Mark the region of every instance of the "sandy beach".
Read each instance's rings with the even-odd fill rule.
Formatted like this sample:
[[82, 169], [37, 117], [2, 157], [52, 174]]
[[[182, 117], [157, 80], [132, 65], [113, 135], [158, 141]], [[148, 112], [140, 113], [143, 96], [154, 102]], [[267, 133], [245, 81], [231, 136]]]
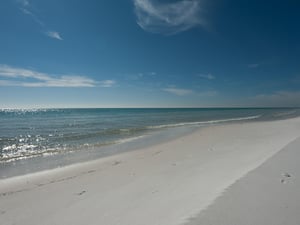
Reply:
[[[0, 180], [0, 220], [3, 225], [72, 224], [136, 225], [219, 224], [299, 224], [299, 182], [297, 178], [300, 166], [296, 163], [300, 141], [300, 118], [266, 122], [238, 123], [206, 127], [188, 135], [163, 143], [146, 148], [120, 154], [62, 168]], [[278, 216], [283, 215], [282, 220], [273, 223], [273, 215]]]
[[227, 189], [223, 195], [214, 202], [211, 206], [204, 210], [196, 217], [191, 219], [186, 225], [208, 225], [212, 224], [217, 225], [248, 224], [254, 224], [261, 225], [265, 224], [280, 225], [284, 224], [295, 225], [300, 224], [300, 218], [299, 214], [300, 206], [300, 195], [299, 191], [300, 183], [299, 179], [300, 175], [299, 159], [300, 153], [299, 149], [300, 143], [300, 137], [292, 142], [265, 163], [239, 180]]

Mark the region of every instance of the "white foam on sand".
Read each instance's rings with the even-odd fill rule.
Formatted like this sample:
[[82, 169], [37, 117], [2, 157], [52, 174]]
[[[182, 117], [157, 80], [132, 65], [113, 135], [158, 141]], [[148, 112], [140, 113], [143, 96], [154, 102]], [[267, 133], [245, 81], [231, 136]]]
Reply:
[[229, 122], [240, 121], [244, 121], [257, 119], [261, 117], [261, 115], [253, 115], [255, 116], [243, 117], [231, 118], [227, 119], [213, 120], [204, 121], [194, 122], [190, 122], [180, 123], [170, 124], [151, 126], [146, 127], [149, 129], [154, 129], [169, 128], [185, 126], [205, 125], [211, 124], [215, 124]]
[[183, 224], [202, 210], [206, 208], [231, 185], [250, 171], [256, 168], [300, 135], [300, 118], [290, 119], [289, 120], [222, 125], [205, 128], [185, 136], [141, 150], [124, 153], [89, 162], [25, 176], [0, 180], [0, 221], [10, 224], [32, 225], [37, 224], [69, 224], [142, 225], [153, 225], [157, 224], [170, 225]]

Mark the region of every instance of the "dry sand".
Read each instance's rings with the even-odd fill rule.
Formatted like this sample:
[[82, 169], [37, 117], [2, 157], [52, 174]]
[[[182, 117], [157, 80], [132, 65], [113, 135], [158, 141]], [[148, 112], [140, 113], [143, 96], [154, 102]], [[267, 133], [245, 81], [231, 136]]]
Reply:
[[197, 217], [193, 218], [185, 225], [218, 225], [247, 224], [264, 225], [268, 224], [277, 225], [300, 225], [300, 168], [299, 164], [300, 154], [300, 137], [292, 142], [265, 163], [239, 180], [234, 184], [219, 198], [209, 207], [201, 212]]
[[231, 186], [230, 188], [209, 207], [201, 212], [197, 217], [191, 219], [186, 225], [254, 225], [300, 225], [300, 167], [299, 163], [300, 157], [300, 137], [287, 146], [274, 156], [255, 170], [251, 172]]
[[[189, 223], [200, 224], [205, 216], [218, 217], [220, 222], [211, 224], [224, 224], [223, 214], [214, 214], [213, 208], [222, 198], [222, 193], [226, 191], [224, 195], [235, 195], [236, 191], [231, 194], [230, 189], [236, 186], [235, 182], [245, 176], [245, 179], [253, 173], [247, 173], [254, 170], [275, 154], [300, 136], [300, 118], [279, 121], [246, 123], [212, 126], [162, 144], [139, 150], [100, 159], [94, 161], [43, 172], [17, 177], [0, 180], [0, 224], [44, 225], [69, 224], [138, 225], [173, 225]], [[279, 177], [279, 187], [288, 187], [292, 180], [286, 174]], [[277, 191], [259, 189], [260, 195], [253, 204], [259, 204], [264, 193], [268, 193], [276, 198]], [[292, 188], [291, 198], [298, 194], [296, 190]], [[196, 217], [195, 221], [189, 222], [191, 217]], [[279, 171], [293, 174], [293, 171], [283, 171]], [[235, 207], [240, 208], [238, 200]], [[249, 198], [253, 199], [253, 195], [249, 194]], [[240, 224], [256, 224], [246, 222]], [[232, 214], [236, 213], [232, 207]], [[228, 224], [237, 224], [229, 221]], [[250, 189], [256, 187], [249, 185]], [[240, 196], [246, 195], [240, 192]]]

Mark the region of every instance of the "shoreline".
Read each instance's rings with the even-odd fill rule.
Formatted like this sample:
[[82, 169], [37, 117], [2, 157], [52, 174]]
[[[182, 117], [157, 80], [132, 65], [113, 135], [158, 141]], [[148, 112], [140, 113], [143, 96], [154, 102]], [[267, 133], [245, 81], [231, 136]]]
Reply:
[[[32, 174], [45, 173], [66, 168], [79, 166], [82, 164], [88, 164], [102, 159], [137, 151], [141, 151], [161, 144], [166, 143], [191, 134], [209, 126], [197, 127], [182, 127], [168, 128], [164, 130], [155, 131], [141, 136], [130, 138], [133, 141], [125, 141], [97, 148], [88, 149], [87, 153], [84, 149], [46, 156], [40, 156], [8, 162], [3, 162], [0, 166], [0, 180], [8, 179], [16, 177], [29, 176]], [[10, 171], [4, 171], [8, 165], [11, 167], [17, 167], [17, 170], [23, 170], [18, 172]], [[3, 174], [6, 172], [10, 173], [4, 177]], [[218, 126], [218, 124], [210, 125], [211, 126]], [[46, 166], [42, 164], [46, 162]]]
[[[246, 122], [278, 120], [293, 117], [300, 116], [300, 110], [296, 108], [290, 109], [281, 108], [275, 109], [258, 108], [248, 109], [243, 108], [201, 109], [194, 108], [192, 109], [121, 109], [117, 110], [109, 109], [54, 109], [27, 111], [7, 111], [1, 112], [1, 122], [2, 128], [0, 136], [1, 159], [0, 166], [0, 179], [9, 176], [20, 175], [17, 171], [24, 171], [27, 173], [36, 172], [26, 165], [35, 165], [31, 168], [37, 168], [41, 167], [41, 170], [49, 169], [97, 158], [121, 152], [135, 148], [144, 148], [148, 145], [139, 144], [135, 145], [139, 141], [131, 141], [141, 138], [140, 143], [149, 142], [150, 138], [146, 137], [156, 133], [161, 133], [161, 135], [154, 135], [153, 142], [156, 142], [166, 138], [161, 138], [167, 133], [177, 132], [177, 129], [191, 129], [202, 126], [207, 126], [235, 122]], [[14, 170], [14, 174], [6, 175], [10, 173], [5, 169], [9, 167]], [[24, 128], [19, 124], [27, 124]], [[20, 165], [22, 167], [14, 169]]]
[[93, 148], [73, 150], [63, 153], [40, 155], [23, 159], [4, 162], [0, 163], [0, 180], [15, 177], [27, 175], [35, 173], [67, 167], [84, 163], [128, 152], [141, 150], [147, 148], [171, 141], [180, 138], [211, 126], [221, 126], [233, 124], [269, 122], [293, 119], [298, 117], [287, 118], [272, 120], [251, 120], [254, 119], [260, 118], [260, 115], [248, 117], [236, 118], [213, 121], [205, 121], [201, 126], [202, 122], [192, 122], [192, 124], [198, 124], [198, 126], [193, 125], [187, 126], [162, 125], [158, 126], [168, 127], [166, 129], [158, 130], [135, 137], [128, 138], [115, 143]]
[[246, 117], [226, 119], [211, 121], [197, 122], [185, 123], [182, 126], [177, 124], [161, 125], [157, 127], [165, 127], [165, 129], [153, 131], [140, 136], [128, 138], [120, 141], [114, 144], [111, 144], [97, 148], [83, 149], [50, 155], [42, 156], [44, 155], [36, 155], [38, 156], [23, 159], [4, 162], [0, 165], [0, 180], [15, 177], [27, 175], [40, 172], [62, 168], [89, 162], [95, 160], [129, 152], [141, 150], [172, 141], [176, 139], [193, 133], [212, 126], [222, 126], [232, 124], [247, 123], [260, 122], [262, 121], [253, 121], [253, 119], [261, 118], [259, 116], [249, 116], [251, 117]]
[[[300, 118], [276, 121], [245, 123], [238, 123], [206, 127], [185, 136], [136, 151], [127, 152], [53, 170], [0, 180], [0, 212], [0, 218], [8, 224], [81, 224], [85, 221], [89, 221], [93, 224], [103, 223], [107, 225], [114, 224], [150, 224], [182, 224], [208, 206], [231, 185], [246, 174], [262, 164], [292, 141], [299, 137], [300, 127], [299, 128]], [[30, 211], [26, 208], [26, 204], [31, 204]]]

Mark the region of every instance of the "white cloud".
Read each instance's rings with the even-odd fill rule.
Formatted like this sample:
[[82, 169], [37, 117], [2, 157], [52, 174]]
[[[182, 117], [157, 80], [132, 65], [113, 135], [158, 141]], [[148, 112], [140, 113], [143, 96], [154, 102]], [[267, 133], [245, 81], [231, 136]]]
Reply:
[[11, 67], [6, 65], [0, 65], [0, 77], [8, 78], [8, 80], [0, 80], [0, 86], [11, 86], [34, 87], [97, 87], [95, 86], [104, 87], [111, 87], [115, 85], [116, 81], [112, 80], [96, 81], [90, 78], [84, 76], [72, 75], [51, 76], [51, 75], [45, 73], [41, 73], [36, 71], [27, 69]]
[[193, 93], [193, 91], [189, 89], [172, 88], [171, 88], [165, 88], [161, 90], [171, 93], [172, 94], [174, 94], [179, 96], [183, 96], [188, 95], [192, 93]]
[[49, 37], [59, 40], [63, 40], [63, 39], [59, 33], [55, 31], [47, 31], [45, 34]]
[[261, 94], [251, 98], [251, 101], [254, 103], [252, 104], [258, 106], [271, 107], [290, 107], [295, 106], [299, 107], [300, 105], [300, 91], [279, 91], [269, 94]]
[[52, 79], [46, 74], [42, 73], [27, 69], [12, 67], [11, 67], [7, 65], [1, 65], [0, 63], [0, 76], [4, 77], [13, 78], [32, 78], [34, 79], [48, 81], [46, 80]]
[[205, 21], [199, 16], [200, 10], [200, 0], [184, 0], [178, 1], [171, 3], [159, 3], [154, 0], [133, 0], [138, 25], [143, 29], [149, 32], [169, 34], [173, 34], [184, 31], [196, 26], [205, 26]]
[[69, 76], [65, 75], [58, 78], [50, 78], [49, 80], [42, 82], [24, 82], [23, 81], [22, 86], [27, 87], [95, 87], [96, 85], [96, 81], [93, 80], [86, 77], [80, 76]]
[[216, 79], [214, 78], [216, 77], [211, 74], [200, 74], [197, 76], [205, 79], [210, 79], [208, 80]]

